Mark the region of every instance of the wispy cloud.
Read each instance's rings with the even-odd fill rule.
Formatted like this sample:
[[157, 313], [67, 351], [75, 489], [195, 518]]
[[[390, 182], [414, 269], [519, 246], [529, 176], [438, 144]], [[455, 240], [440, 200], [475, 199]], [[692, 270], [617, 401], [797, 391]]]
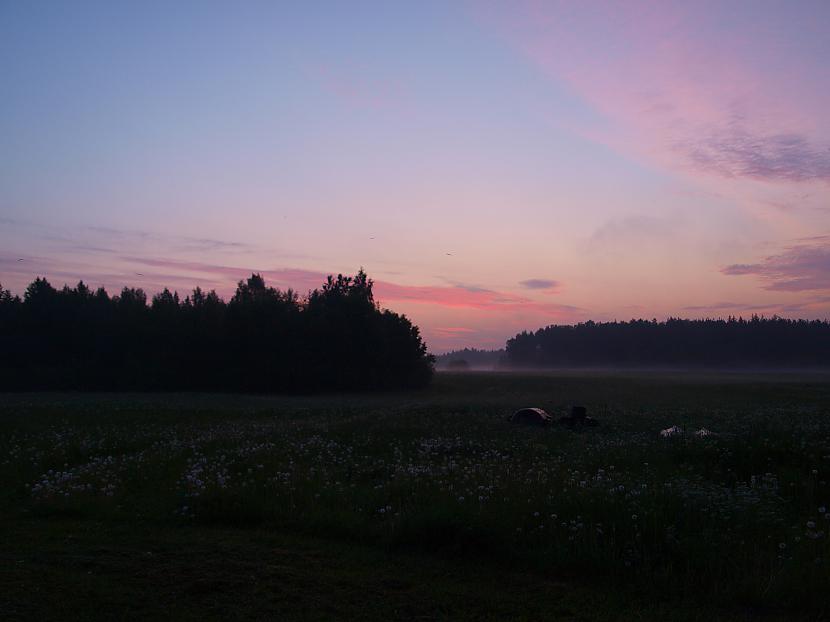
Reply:
[[146, 231], [130, 229], [122, 229], [99, 226], [89, 226], [84, 228], [86, 231], [91, 232], [97, 235], [103, 235], [109, 238], [114, 239], [134, 238], [141, 239], [148, 239], [151, 237], [156, 237], [156, 235]]
[[541, 303], [525, 297], [491, 290], [471, 291], [462, 287], [424, 286], [403, 285], [381, 281], [376, 283], [377, 297], [383, 301], [408, 301], [425, 303], [457, 308], [468, 308], [483, 311], [496, 311], [508, 313], [516, 311], [528, 311], [552, 317], [571, 316], [575, 314], [584, 314], [586, 310], [579, 307], [563, 304]]
[[814, 312], [818, 310], [825, 310], [825, 312], [830, 312], [830, 296], [818, 296], [800, 302], [790, 303], [782, 306], [781, 309], [783, 313], [793, 313], [800, 314], [806, 312]]
[[790, 183], [830, 180], [830, 132], [823, 112], [830, 103], [830, 93], [821, 82], [804, 78], [822, 69], [827, 48], [821, 33], [830, 23], [830, 10], [785, 11], [773, 4], [750, 8], [719, 3], [655, 3], [646, 1], [574, 3], [557, 0], [542, 2], [517, 0], [509, 9], [478, 9], [483, 18], [546, 74], [590, 105], [600, 118], [575, 120], [568, 126], [586, 137], [653, 164], [711, 176]]
[[520, 286], [526, 289], [535, 290], [546, 290], [550, 293], [552, 293], [558, 289], [560, 285], [559, 280], [533, 278], [518, 282]]
[[717, 302], [708, 304], [684, 306], [681, 310], [688, 311], [750, 311], [750, 312], [771, 310], [779, 308], [781, 305], [773, 304], [759, 304], [730, 302]]
[[799, 182], [819, 180], [830, 181], [830, 146], [819, 146], [813, 143], [804, 135], [791, 133], [767, 134], [752, 133], [739, 123], [734, 123], [724, 127], [713, 127], [701, 138], [677, 145], [677, 150], [683, 153], [693, 165], [702, 171], [716, 174], [728, 178], [745, 177], [761, 180]]
[[475, 284], [466, 283], [451, 279], [439, 276], [437, 278], [449, 284], [453, 287], [458, 288], [475, 293], [493, 293], [493, 290], [489, 288]]
[[162, 254], [184, 253], [188, 254], [211, 253], [240, 253], [260, 251], [257, 246], [246, 242], [174, 234], [136, 229], [101, 226], [68, 226], [0, 218], [0, 223], [7, 225], [16, 232], [11, 235], [21, 235], [28, 239], [44, 240], [58, 247], [63, 251], [90, 252], [130, 252], [151, 248]]
[[465, 327], [434, 327], [432, 332], [438, 333], [444, 336], [463, 336], [472, 333], [476, 332], [474, 329]]
[[[125, 285], [139, 286], [152, 293], [169, 286], [185, 293], [196, 285], [215, 289], [225, 296], [231, 295], [237, 281], [245, 278], [255, 271], [262, 274], [268, 283], [282, 289], [292, 288], [302, 293], [320, 286], [331, 271], [312, 270], [292, 267], [270, 268], [252, 265], [233, 266], [215, 263], [166, 258], [157, 258], [128, 255], [114, 257], [118, 269], [97, 267], [90, 264], [65, 265], [60, 261], [44, 258], [25, 262], [17, 262], [15, 257], [0, 253], [0, 263], [4, 272], [15, 274], [14, 285], [21, 288], [38, 273], [55, 281], [53, 285], [60, 286], [65, 282], [74, 283], [80, 278], [95, 285], [102, 284], [115, 292]], [[586, 309], [571, 305], [540, 302], [520, 295], [461, 284], [453, 285], [414, 285], [397, 283], [386, 280], [375, 280], [376, 299], [384, 306], [411, 311], [413, 303], [416, 309], [470, 310], [494, 318], [527, 318], [534, 323], [572, 320], [587, 315]], [[456, 327], [456, 335], [463, 333], [464, 327]], [[450, 336], [446, 330], [439, 335]]]
[[245, 242], [221, 240], [209, 238], [166, 234], [136, 229], [124, 229], [96, 226], [85, 227], [86, 231], [110, 240], [127, 240], [147, 242], [151, 241], [165, 244], [175, 251], [180, 252], [209, 252], [254, 250], [254, 246]]
[[318, 287], [322, 284], [329, 273], [296, 268], [286, 268], [270, 269], [253, 266], [230, 266], [194, 261], [188, 261], [172, 259], [126, 256], [121, 258], [130, 263], [155, 267], [178, 273], [198, 273], [210, 275], [216, 281], [228, 283], [234, 283], [249, 276], [253, 273], [259, 273], [272, 284], [284, 288], [292, 287], [300, 291], [305, 291]]
[[781, 253], [768, 256], [758, 263], [729, 265], [721, 270], [723, 274], [733, 276], [749, 275], [758, 277], [762, 282], [764, 288], [769, 290], [794, 292], [830, 289], [830, 243], [820, 239], [818, 243], [793, 245], [786, 248]]

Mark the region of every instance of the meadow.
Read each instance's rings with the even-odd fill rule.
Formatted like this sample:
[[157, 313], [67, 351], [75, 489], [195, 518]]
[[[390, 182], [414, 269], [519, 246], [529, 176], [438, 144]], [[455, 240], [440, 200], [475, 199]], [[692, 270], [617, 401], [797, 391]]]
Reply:
[[[1, 523], [0, 616], [4, 619], [560, 619], [822, 619], [830, 604], [830, 375], [819, 373], [441, 373], [420, 392], [299, 397], [219, 394], [0, 394], [0, 519]], [[583, 404], [601, 424], [584, 429], [522, 427], [505, 421], [514, 408], [535, 405], [561, 415], [573, 404]], [[665, 439], [658, 432], [676, 424], [691, 433]], [[715, 433], [704, 438], [690, 434], [703, 427]]]

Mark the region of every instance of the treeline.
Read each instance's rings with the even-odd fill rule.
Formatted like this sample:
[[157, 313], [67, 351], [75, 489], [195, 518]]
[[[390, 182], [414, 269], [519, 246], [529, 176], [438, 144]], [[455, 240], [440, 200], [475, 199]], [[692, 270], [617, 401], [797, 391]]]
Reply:
[[436, 367], [440, 369], [450, 369], [462, 362], [466, 362], [470, 369], [494, 369], [500, 365], [505, 354], [504, 349], [496, 350], [488, 350], [473, 348], [464, 348], [436, 356]]
[[167, 289], [149, 299], [142, 289], [126, 288], [112, 297], [102, 288], [93, 291], [82, 282], [73, 288], [56, 289], [40, 277], [29, 285], [22, 299], [0, 288], [0, 390], [177, 390], [303, 392], [413, 388], [425, 386], [433, 375], [433, 360], [416, 327], [404, 316], [380, 308], [373, 298], [373, 283], [362, 270], [355, 276], [329, 277], [322, 287], [301, 298], [295, 291], [270, 288], [258, 273], [241, 282], [227, 304], [213, 291], [195, 290], [183, 300]]
[[650, 365], [728, 367], [830, 367], [830, 324], [826, 321], [790, 320], [777, 317], [767, 318], [752, 316], [749, 320], [741, 318], [690, 320], [672, 319], [662, 322], [643, 320], [620, 322], [597, 323], [590, 321], [575, 325], [554, 325], [531, 332], [523, 332], [508, 340], [506, 347], [506, 361], [512, 367], [646, 366]]

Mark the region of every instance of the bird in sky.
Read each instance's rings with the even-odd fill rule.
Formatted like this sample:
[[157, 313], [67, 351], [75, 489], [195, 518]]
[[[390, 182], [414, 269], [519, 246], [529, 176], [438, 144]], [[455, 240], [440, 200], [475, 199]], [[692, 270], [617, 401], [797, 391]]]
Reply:
[[20, 262], [24, 261], [24, 259], [22, 258], [18, 258], [17, 261]]
[[138, 276], [144, 276], [143, 273], [134, 273]]

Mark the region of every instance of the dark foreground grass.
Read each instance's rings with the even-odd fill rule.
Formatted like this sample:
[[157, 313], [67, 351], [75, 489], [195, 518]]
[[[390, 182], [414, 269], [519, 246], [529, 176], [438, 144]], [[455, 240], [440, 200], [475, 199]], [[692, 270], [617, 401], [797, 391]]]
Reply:
[[[3, 619], [64, 619], [83, 620], [118, 619], [231, 620], [276, 619], [318, 620], [335, 619], [394, 620], [398, 619], [539, 620], [632, 620], [647, 617], [697, 620], [705, 617], [693, 608], [666, 601], [655, 602], [611, 588], [588, 585], [553, 575], [404, 552], [391, 552], [372, 547], [301, 536], [276, 530], [203, 527], [197, 530], [160, 526], [145, 527], [67, 520], [57, 525], [34, 521], [23, 530], [19, 524], [5, 550], [0, 578], [4, 591], [0, 613]], [[730, 619], [749, 619], [751, 611], [728, 611]]]
[[[659, 374], [439, 375], [431, 389], [418, 394], [300, 398], [217, 395], [0, 395], [1, 619], [353, 619], [822, 619], [829, 603], [830, 561], [827, 472], [830, 467], [830, 381], [823, 375]], [[559, 413], [573, 403], [585, 403], [602, 425], [585, 431], [515, 428], [503, 419], [516, 406], [538, 405]], [[661, 439], [658, 430], [674, 425], [714, 430], [718, 436]]]

